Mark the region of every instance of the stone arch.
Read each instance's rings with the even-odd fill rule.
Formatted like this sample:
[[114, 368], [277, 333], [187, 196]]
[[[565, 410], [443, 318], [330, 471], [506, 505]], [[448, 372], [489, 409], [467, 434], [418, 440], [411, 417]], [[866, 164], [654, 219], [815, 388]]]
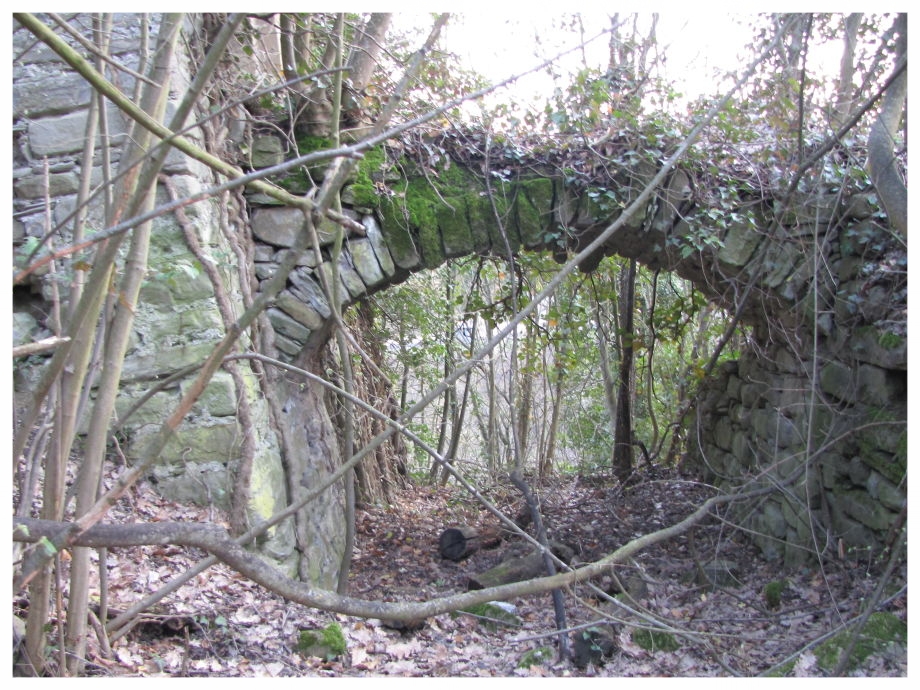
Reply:
[[[746, 480], [762, 484], [785, 479], [808, 464], [809, 468], [785, 495], [738, 508], [739, 520], [755, 531], [764, 554], [793, 563], [808, 559], [817, 533], [855, 548], [877, 549], [903, 510], [906, 461], [906, 339], [902, 330], [886, 328], [906, 312], [898, 277], [865, 271], [865, 261], [899, 255], [872, 201], [871, 190], [837, 190], [790, 205], [767, 189], [757, 198], [738, 201], [747, 210], [722, 225], [701, 229], [692, 215], [700, 202], [694, 170], [676, 169], [647, 205], [581, 266], [592, 271], [604, 256], [618, 254], [689, 279], [712, 300], [738, 312], [739, 318], [754, 330], [754, 345], [736, 361], [725, 364], [706, 388], [692, 413], [690, 461], [711, 481], [729, 488]], [[549, 170], [517, 174], [504, 168], [493, 185], [461, 159], [407, 178], [385, 169], [362, 171], [342, 193], [347, 213], [361, 222], [365, 233], [348, 237], [338, 263], [343, 307], [420, 271], [467, 254], [545, 251], [564, 257], [586, 246], [617, 217], [598, 190], [614, 191], [619, 209], [636, 197], [655, 169], [575, 185]], [[269, 313], [281, 355], [293, 359], [325, 342], [330, 311], [315, 274], [330, 267], [310, 253]], [[256, 273], [269, 276], [278, 252], [291, 245], [299, 219], [291, 209], [265, 207], [252, 209], [253, 234], [261, 243]], [[854, 296], [873, 292], [874, 302], [853, 310]], [[851, 428], [869, 423], [869, 432], [850, 435]], [[876, 246], [867, 254], [853, 244]], [[373, 193], [368, 194], [367, 179], [374, 180]]]
[[[675, 172], [645, 209], [611, 239], [602, 254], [621, 254], [691, 279], [713, 299], [734, 306], [737, 294], [749, 292], [739, 315], [755, 328], [755, 347], [721, 369], [698, 402], [692, 427], [692, 461], [713, 481], [730, 485], [753, 475], [765, 482], [784, 477], [807, 457], [818, 457], [806, 478], [782, 496], [739, 511], [760, 535], [764, 553], [793, 561], [814, 547], [814, 527], [849, 546], [878, 549], [904, 509], [906, 464], [906, 254], [892, 251], [869, 189], [814, 195], [778, 214], [773, 192], [756, 188], [739, 202], [757, 219], [752, 225], [731, 221], [702, 237], [687, 221], [693, 205], [703, 209], [713, 180], [692, 167]], [[348, 236], [340, 267], [346, 304], [456, 255], [505, 250], [491, 203], [495, 200], [514, 249], [557, 252], [561, 257], [586, 245], [657, 170], [633, 141], [613, 141], [602, 151], [581, 151], [584, 164], [569, 180], [568, 163], [549, 154], [535, 158], [510, 143], [476, 159], [456, 132], [441, 132], [429, 141], [440, 163], [407, 154], [404, 169], [385, 165], [404, 152], [370, 152], [341, 196], [347, 211], [362, 222], [364, 233]], [[260, 463], [249, 511], [254, 521], [278, 512], [294, 493], [316, 485], [340, 463], [329, 417], [318, 390], [295, 379], [279, 381], [277, 411], [263, 396], [266, 377], [253, 367], [245, 371], [242, 391], [221, 371], [152, 475], [163, 492], [185, 501], [190, 486], [205, 485], [210, 501], [225, 502], [243, 431], [236, 406], [240, 395], [250, 398]], [[45, 182], [54, 223], [63, 221], [73, 208], [82, 171], [80, 158], [90, 91], [85, 82], [42, 46], [24, 51], [31, 39], [23, 31], [12, 37], [23, 57], [14, 65], [13, 236], [14, 255], [30, 238], [43, 235]], [[174, 217], [156, 220], [151, 278], [143, 289], [132, 348], [126, 357], [119, 415], [141, 398], [145, 388], [205, 360], [222, 326], [212, 290], [203, 275], [177, 270], [194, 264]], [[231, 298], [242, 303], [250, 267], [257, 281], [268, 277], [299, 222], [299, 214], [251, 195], [246, 201], [251, 221], [223, 217], [234, 202], [212, 201], [189, 210], [196, 230], [234, 274]], [[285, 569], [327, 587], [334, 583], [342, 545], [342, 492], [336, 488], [301, 514], [296, 525], [280, 524], [257, 547]], [[329, 265], [309, 252], [268, 314], [279, 356], [303, 364], [327, 338], [329, 307], [315, 277]], [[14, 343], [44, 336], [36, 307], [51, 281], [36, 275], [14, 303]], [[175, 407], [183, 382], [158, 390], [127, 428], [137, 442]], [[184, 156], [170, 156], [165, 171], [183, 192], [194, 193], [213, 183], [212, 174]], [[123, 15], [117, 21], [117, 55], [133, 61], [136, 16]], [[251, 266], [236, 256], [233, 232], [250, 228], [256, 238]], [[40, 366], [16, 365], [16, 392], [26, 391]], [[639, 163], [612, 171], [609, 161], [639, 150]], [[252, 152], [279, 153], [283, 148], [253, 140]], [[113, 145], [123, 132], [122, 121], [112, 113]], [[332, 227], [319, 228], [327, 243]]]

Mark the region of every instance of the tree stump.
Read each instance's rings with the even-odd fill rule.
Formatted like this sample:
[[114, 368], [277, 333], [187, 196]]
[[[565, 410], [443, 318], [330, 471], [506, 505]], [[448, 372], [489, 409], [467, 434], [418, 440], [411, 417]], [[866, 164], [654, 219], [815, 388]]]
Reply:
[[443, 530], [439, 538], [439, 553], [444, 558], [455, 561], [460, 561], [478, 550], [480, 543], [479, 534], [475, 529], [467, 526], [459, 526]]

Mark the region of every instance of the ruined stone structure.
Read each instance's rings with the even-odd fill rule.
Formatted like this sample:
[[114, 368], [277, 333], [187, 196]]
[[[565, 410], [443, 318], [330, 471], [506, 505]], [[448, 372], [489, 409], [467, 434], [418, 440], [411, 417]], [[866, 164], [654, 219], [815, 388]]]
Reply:
[[[906, 257], [898, 253], [868, 189], [830, 189], [784, 208], [779, 195], [763, 193], [743, 202], [744, 215], [722, 226], [702, 227], [690, 212], [706, 200], [693, 169], [675, 171], [642, 212], [631, 218], [583, 268], [595, 268], [604, 255], [620, 254], [690, 279], [712, 299], [735, 309], [754, 334], [748, 350], [720, 369], [687, 419], [692, 441], [687, 466], [700, 468], [709, 481], [729, 487], [750, 479], [767, 485], [795, 476], [783, 492], [735, 510], [728, 516], [754, 530], [765, 554], [795, 562], [826, 548], [880, 549], [906, 507]], [[587, 245], [635, 198], [655, 168], [641, 165], [576, 185], [549, 167], [493, 178], [488, 186], [476, 167], [460, 159], [426, 176], [405, 152], [371, 150], [342, 194], [344, 210], [365, 228], [348, 236], [338, 262], [343, 307], [452, 257], [488, 252], [549, 251], [563, 256]], [[186, 223], [170, 215], [156, 220], [149, 278], [143, 289], [117, 413], [123, 416], [152, 386], [201, 363], [225, 329], [212, 284], [185, 238], [190, 226], [208, 259], [218, 265], [233, 304], [239, 305], [269, 277], [301, 226], [301, 214], [258, 195], [228, 194], [188, 208]], [[252, 434], [256, 451], [248, 510], [251, 522], [266, 518], [336, 469], [340, 460], [333, 427], [321, 401], [323, 392], [299, 379], [267, 375], [250, 362], [241, 362], [242, 386], [227, 373], [219, 373], [152, 474], [163, 494], [182, 501], [211, 501], [226, 508], [245, 434]], [[41, 44], [26, 50], [27, 36], [16, 35], [14, 81], [14, 251], [21, 255], [29, 239], [45, 234], [47, 193], [52, 224], [66, 227], [79, 184], [89, 88]], [[317, 277], [322, 270], [330, 276], [330, 233], [320, 227], [321, 257], [308, 250], [263, 321], [263, 332], [245, 335], [243, 345], [307, 368], [328, 337], [331, 309]], [[258, 548], [288, 571], [327, 587], [334, 582], [343, 543], [343, 490], [337, 485], [263, 540]], [[48, 333], [46, 307], [54, 277], [47, 270], [14, 289], [14, 343], [28, 342]], [[176, 404], [187, 379], [177, 375], [123, 422], [128, 459]], [[179, 195], [192, 193], [214, 183], [214, 175], [200, 164], [174, 154], [165, 171]], [[270, 135], [254, 134], [246, 165], [264, 168], [284, 159], [284, 147]], [[136, 17], [127, 17], [118, 28], [112, 53], [130, 66], [136, 46]], [[39, 356], [16, 364], [16, 391], [26, 392], [42, 362]], [[244, 429], [238, 412], [241, 398], [250, 406], [251, 425]], [[599, 187], [615, 193], [618, 204], [608, 205], [594, 193]], [[117, 144], [119, 116], [112, 112], [112, 141]], [[208, 133], [193, 131], [191, 136], [204, 143]], [[98, 158], [92, 175], [103, 178]]]

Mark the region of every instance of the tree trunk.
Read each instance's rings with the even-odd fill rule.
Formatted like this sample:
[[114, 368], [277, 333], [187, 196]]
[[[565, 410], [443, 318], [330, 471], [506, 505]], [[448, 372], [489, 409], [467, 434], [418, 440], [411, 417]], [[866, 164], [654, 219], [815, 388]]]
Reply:
[[[907, 191], [906, 186], [900, 175], [895, 154], [895, 142], [907, 97], [907, 73], [906, 67], [890, 86], [884, 96], [878, 117], [871, 129], [868, 141], [869, 167], [870, 174], [884, 208], [894, 229], [900, 233], [903, 238], [907, 238]], [[896, 62], [906, 61], [907, 45], [907, 21], [906, 14], [899, 14], [895, 21], [896, 37]]]
[[633, 464], [632, 397], [634, 367], [634, 315], [636, 264], [635, 259], [630, 259], [628, 270], [623, 278], [621, 290], [623, 294], [621, 318], [621, 355], [613, 459], [613, 470], [616, 477], [622, 482], [626, 482], [632, 474]]
[[478, 550], [481, 544], [479, 533], [474, 528], [467, 526], [459, 526], [443, 530], [439, 538], [439, 554], [444, 558], [455, 561], [460, 561]]

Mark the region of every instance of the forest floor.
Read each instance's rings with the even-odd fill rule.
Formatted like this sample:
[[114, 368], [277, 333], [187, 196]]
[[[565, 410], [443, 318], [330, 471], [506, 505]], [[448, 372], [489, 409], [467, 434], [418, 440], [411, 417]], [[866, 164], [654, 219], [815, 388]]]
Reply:
[[[605, 594], [618, 590], [613, 578], [601, 579], [596, 590], [583, 586], [564, 592], [566, 622], [572, 642], [591, 625], [612, 642], [603, 658], [584, 663], [558, 660], [553, 606], [550, 593], [515, 599], [516, 624], [496, 624], [468, 614], [443, 614], [427, 620], [419, 629], [398, 631], [379, 621], [326, 613], [289, 603], [220, 564], [199, 575], [142, 616], [137, 626], [105, 653], [95, 639], [90, 645], [87, 675], [117, 676], [328, 677], [402, 676], [443, 677], [523, 676], [571, 677], [752, 676], [774, 673], [781, 664], [787, 676], [827, 676], [826, 649], [816, 643], [859, 614], [861, 604], [871, 596], [883, 566], [833, 559], [789, 572], [765, 560], [726, 523], [711, 519], [688, 534], [650, 547], [615, 572], [633, 598]], [[518, 539], [505, 532], [498, 546], [481, 549], [459, 563], [440, 558], [437, 539], [444, 528], [466, 524], [488, 533], [500, 533], [498, 520], [458, 489], [423, 486], [404, 489], [389, 508], [364, 506], [358, 511], [356, 545], [349, 595], [390, 601], [421, 600], [466, 591], [469, 578], [494, 566]], [[623, 489], [603, 482], [571, 478], [536, 487], [550, 537], [570, 545], [576, 552], [572, 565], [601, 557], [636, 537], [680, 521], [711, 495], [711, 489], [672, 475]], [[108, 553], [108, 589], [113, 609], [125, 608], [193, 564], [199, 555], [180, 548], [153, 546]], [[847, 675], [878, 677], [907, 675], [906, 642], [858, 646], [857, 661]], [[335, 620], [340, 626], [349, 650], [330, 660], [302, 655], [297, 649], [300, 630], [322, 628]], [[139, 488], [131, 503], [136, 519], [214, 519], [213, 515], [165, 502], [150, 491]], [[896, 571], [882, 609], [906, 624], [907, 608], [905, 564]], [[513, 517], [523, 505], [515, 489], [494, 490], [489, 497]], [[783, 582], [773, 606], [766, 604], [764, 590], [770, 582]], [[651, 636], [640, 631], [651, 624], [671, 630], [671, 635]], [[728, 582], [715, 586], [699, 576], [701, 569]], [[715, 561], [723, 570], [706, 570]]]

